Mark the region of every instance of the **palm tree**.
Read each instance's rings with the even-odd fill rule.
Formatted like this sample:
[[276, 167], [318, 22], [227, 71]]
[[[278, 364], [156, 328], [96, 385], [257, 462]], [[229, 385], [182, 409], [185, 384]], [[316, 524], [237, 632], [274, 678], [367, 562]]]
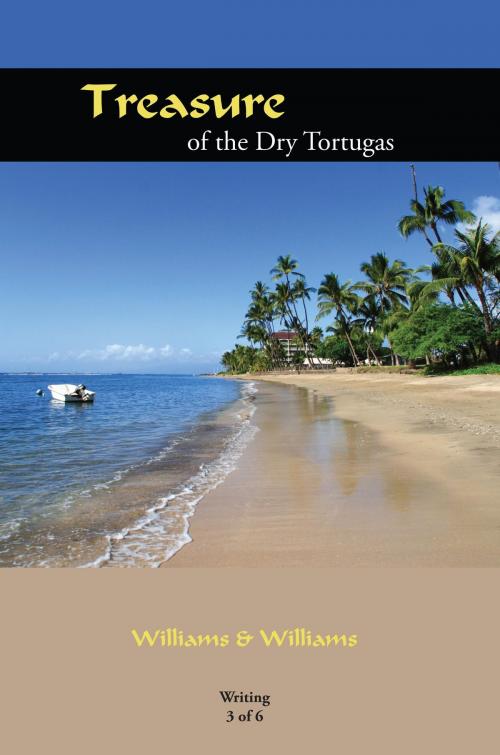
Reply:
[[279, 280], [284, 277], [288, 283], [292, 275], [296, 277], [304, 277], [301, 273], [297, 272], [298, 262], [289, 255], [280, 255], [274, 268], [272, 268], [271, 273], [273, 280]]
[[397, 259], [391, 264], [388, 257], [382, 251], [371, 256], [370, 261], [361, 263], [360, 268], [367, 278], [368, 282], [359, 282], [355, 287], [365, 292], [374, 299], [379, 309], [382, 319], [388, 311], [396, 307], [407, 304], [406, 286], [413, 276], [413, 270], [407, 268], [404, 261]]
[[308, 334], [309, 328], [308, 314], [306, 306], [306, 300], [310, 300], [311, 294], [316, 292], [316, 289], [307, 285], [304, 277], [302, 276], [296, 280], [292, 288], [292, 293], [295, 300], [299, 300], [302, 302], [304, 314], [305, 329]]
[[[310, 293], [315, 290], [307, 286], [304, 275], [297, 270], [298, 262], [289, 255], [278, 257], [277, 263], [271, 271], [274, 280], [279, 281], [285, 280], [284, 284], [279, 282], [276, 287], [277, 296], [282, 312], [286, 312], [289, 328], [296, 331], [310, 367], [314, 367], [308, 347], [309, 337], [308, 315], [305, 301], [310, 298]], [[304, 322], [299, 316], [296, 303], [299, 299], [302, 303], [304, 311]], [[291, 279], [292, 275], [295, 279], [292, 285]]]
[[[273, 280], [280, 281], [284, 278], [286, 282], [278, 285], [285, 286], [288, 290], [288, 294], [284, 297], [288, 309], [293, 310], [295, 318], [298, 322], [299, 319], [295, 304], [290, 277], [303, 278], [304, 276], [297, 271], [298, 266], [298, 262], [289, 255], [280, 255], [275, 266], [272, 268], [271, 273]], [[283, 297], [283, 289], [279, 295]]]
[[495, 293], [498, 297], [498, 284], [500, 280], [500, 231], [488, 239], [489, 227], [480, 220], [477, 226], [463, 231], [455, 230], [455, 236], [459, 243], [456, 247], [441, 243], [436, 245], [436, 251], [441, 259], [459, 273], [461, 283], [474, 289], [480, 304], [480, 309], [483, 319], [489, 355], [491, 357], [491, 341], [496, 319], [495, 305]]
[[315, 326], [311, 331], [309, 335], [310, 335], [310, 342], [315, 350], [321, 343], [323, 336], [323, 330], [319, 326]]
[[318, 314], [316, 319], [320, 319], [334, 312], [335, 318], [339, 325], [343, 334], [348, 342], [353, 360], [354, 366], [358, 366], [360, 361], [354, 347], [351, 336], [351, 316], [357, 309], [359, 305], [359, 298], [355, 291], [356, 286], [349, 280], [342, 284], [335, 273], [325, 275], [318, 290]]
[[256, 355], [259, 353], [255, 348], [238, 344], [232, 351], [228, 351], [223, 354], [221, 358], [221, 363], [229, 372], [236, 373], [243, 373], [251, 370], [255, 362]]
[[472, 223], [476, 219], [473, 213], [467, 210], [463, 202], [452, 199], [444, 201], [445, 191], [440, 185], [435, 187], [429, 186], [424, 189], [424, 204], [420, 203], [417, 194], [410, 202], [410, 207], [412, 214], [403, 216], [398, 223], [398, 228], [403, 237], [407, 238], [415, 232], [421, 232], [432, 249], [434, 244], [427, 231], [432, 230], [437, 242], [442, 243], [437, 224], [441, 222], [452, 226], [459, 222]]
[[430, 266], [422, 266], [417, 271], [430, 271], [432, 276], [432, 281], [427, 283], [422, 287], [421, 292], [423, 296], [428, 297], [434, 292], [444, 292], [453, 306], [456, 306], [455, 295], [456, 293], [464, 305], [468, 303], [474, 309], [480, 312], [479, 308], [467, 289], [467, 285], [463, 278], [462, 272], [454, 259], [451, 257], [441, 253], [441, 249], [439, 245], [434, 245], [433, 250], [436, 255], [436, 261]]
[[234, 371], [235, 365], [234, 355], [232, 351], [227, 351], [222, 354], [221, 361], [222, 366], [228, 371]]
[[246, 335], [246, 329], [253, 326], [257, 326], [264, 329], [262, 344], [264, 350], [268, 356], [272, 367], [283, 367], [285, 363], [279, 342], [274, 337], [275, 330], [274, 322], [280, 313], [276, 306], [276, 300], [275, 296], [263, 282], [257, 281], [254, 287], [250, 292], [251, 300], [249, 307], [246, 313], [242, 332], [240, 337], [250, 337]]
[[269, 292], [269, 289], [267, 285], [261, 281], [257, 281], [254, 286], [254, 290], [250, 291], [251, 297], [253, 301], [258, 301], [268, 296]]
[[277, 283], [273, 295], [273, 301], [276, 313], [280, 321], [288, 330], [292, 330], [297, 318], [293, 310], [293, 296], [290, 287], [285, 283]]
[[267, 332], [264, 326], [247, 320], [243, 325], [241, 332], [238, 338], [246, 338], [252, 345], [259, 344], [261, 348], [269, 351], [269, 344], [267, 336]]
[[[405, 311], [406, 315], [424, 305], [436, 302], [439, 297], [440, 292], [443, 290], [442, 286], [438, 287], [434, 287], [430, 286], [431, 282], [415, 276], [407, 285], [406, 289], [409, 302], [409, 309]], [[440, 263], [434, 263], [432, 266], [428, 265], [424, 265], [416, 269], [414, 273], [426, 272], [427, 273], [432, 273], [433, 277], [436, 273], [436, 266]], [[446, 291], [450, 299], [451, 304], [455, 305], [454, 296], [454, 287], [446, 287]], [[396, 310], [395, 315], [404, 310]], [[398, 322], [398, 316], [393, 320]]]
[[316, 292], [316, 289], [307, 285], [305, 277], [300, 277], [295, 280], [292, 290], [294, 300], [301, 301], [304, 314], [304, 319], [299, 328], [300, 335], [310, 367], [314, 365], [310, 352], [314, 350], [312, 335], [309, 329], [309, 320], [306, 302], [310, 300], [311, 294]]
[[[407, 267], [403, 261], [398, 259], [391, 263], [383, 251], [371, 256], [370, 262], [363, 262], [360, 268], [367, 278], [367, 281], [356, 284], [356, 288], [365, 292], [373, 301], [378, 310], [378, 323], [380, 327], [384, 328], [384, 320], [389, 312], [402, 307], [407, 307], [408, 301], [406, 287], [413, 277], [413, 271]], [[399, 356], [393, 354], [389, 338], [389, 332], [386, 328], [385, 333], [393, 355], [392, 360], [399, 364]]]
[[360, 326], [366, 338], [366, 355], [368, 363], [371, 364], [371, 358], [375, 360], [376, 364], [380, 366], [381, 362], [373, 347], [373, 339], [379, 325], [380, 317], [380, 311], [374, 296], [366, 296], [357, 309], [357, 316], [353, 324]]

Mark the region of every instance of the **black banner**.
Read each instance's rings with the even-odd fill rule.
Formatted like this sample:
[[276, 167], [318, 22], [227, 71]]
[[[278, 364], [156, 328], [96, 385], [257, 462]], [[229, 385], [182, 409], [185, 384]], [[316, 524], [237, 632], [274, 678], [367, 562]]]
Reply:
[[499, 69], [0, 69], [1, 121], [0, 160], [7, 161], [488, 161], [499, 159], [500, 87]]

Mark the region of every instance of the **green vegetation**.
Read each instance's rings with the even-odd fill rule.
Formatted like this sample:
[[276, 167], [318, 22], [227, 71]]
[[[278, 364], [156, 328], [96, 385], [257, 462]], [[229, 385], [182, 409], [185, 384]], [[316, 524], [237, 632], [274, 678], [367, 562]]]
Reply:
[[410, 360], [415, 360], [432, 354], [434, 359], [447, 366], [458, 362], [465, 364], [476, 355], [484, 340], [484, 334], [480, 315], [471, 306], [457, 307], [438, 303], [424, 306], [411, 313], [391, 334], [393, 347], [401, 354]]
[[[410, 202], [411, 214], [401, 217], [398, 226], [403, 238], [419, 232], [425, 240], [432, 256], [429, 264], [411, 270], [401, 259], [391, 261], [384, 252], [377, 252], [359, 266], [363, 278], [357, 282], [341, 281], [335, 271], [325, 274], [317, 290], [317, 321], [330, 318], [325, 331], [312, 324], [307, 305], [316, 290], [308, 285], [296, 261], [290, 255], [280, 256], [270, 273], [274, 288], [259, 280], [250, 292], [250, 301], [240, 335], [251, 345], [239, 345], [222, 355], [222, 365], [227, 372], [236, 373], [289, 369], [320, 369], [332, 366], [379, 369], [387, 366], [413, 368], [420, 361], [428, 374], [498, 374], [500, 357], [500, 233], [494, 234], [457, 199], [446, 200], [443, 187], [425, 187], [423, 202], [419, 201], [414, 169], [412, 165], [414, 198]], [[454, 244], [444, 244], [440, 232], [441, 225], [458, 225], [454, 232]]]
[[[488, 363], [475, 366], [470, 368], [458, 370], [446, 371], [446, 375], [456, 376], [467, 375], [477, 375], [500, 374], [500, 364]], [[445, 371], [437, 366], [428, 366], [425, 371], [427, 375], [433, 375], [444, 374]]]
[[268, 357], [263, 350], [256, 349], [255, 347], [245, 346], [238, 344], [232, 351], [223, 353], [221, 360], [222, 365], [227, 372], [234, 374], [241, 374], [249, 372], [265, 371], [270, 368]]

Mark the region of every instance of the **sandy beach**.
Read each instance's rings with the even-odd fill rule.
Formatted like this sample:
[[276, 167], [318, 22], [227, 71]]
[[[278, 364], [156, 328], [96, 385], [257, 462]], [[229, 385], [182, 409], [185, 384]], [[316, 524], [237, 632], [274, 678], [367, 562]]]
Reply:
[[165, 564], [166, 568], [217, 566], [500, 566], [500, 380], [498, 375], [426, 378], [415, 375], [337, 373], [272, 376], [257, 379], [256, 410], [252, 419], [259, 430], [241, 458], [237, 470], [199, 503], [190, 525], [191, 542]]

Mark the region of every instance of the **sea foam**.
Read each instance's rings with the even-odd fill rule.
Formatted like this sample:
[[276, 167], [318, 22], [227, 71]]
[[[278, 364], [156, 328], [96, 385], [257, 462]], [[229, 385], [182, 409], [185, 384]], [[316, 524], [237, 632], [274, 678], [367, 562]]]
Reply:
[[189, 524], [199, 502], [210, 492], [220, 485], [237, 467], [237, 463], [248, 444], [259, 430], [251, 420], [255, 410], [254, 398], [257, 391], [255, 383], [250, 382], [243, 385], [241, 397], [241, 408], [236, 415], [236, 422], [225, 443], [222, 451], [216, 459], [200, 466], [199, 471], [187, 480], [180, 488], [168, 495], [157, 500], [136, 523], [119, 532], [108, 535], [106, 551], [92, 562], [85, 564], [84, 568], [109, 566], [126, 567], [142, 567], [157, 568], [177, 553], [183, 546], [192, 541], [189, 531]]

